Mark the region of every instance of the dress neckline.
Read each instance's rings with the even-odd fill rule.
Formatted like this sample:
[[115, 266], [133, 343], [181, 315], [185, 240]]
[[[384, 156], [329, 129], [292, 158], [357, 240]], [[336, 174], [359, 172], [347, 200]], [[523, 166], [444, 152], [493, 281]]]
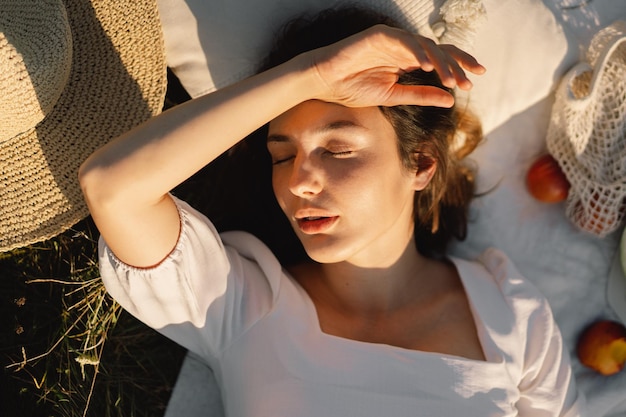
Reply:
[[491, 364], [500, 365], [505, 361], [485, 327], [484, 317], [482, 317], [469, 289], [469, 277], [470, 271], [464, 271], [469, 264], [468, 262], [456, 257], [448, 257], [459, 276], [469, 303], [470, 311], [476, 327], [478, 338], [485, 360], [473, 359], [457, 355], [406, 348], [394, 345], [351, 339], [326, 333], [322, 330], [316, 306], [309, 294], [301, 284], [286, 270], [285, 274], [301, 294], [305, 302], [308, 317], [310, 321], [310, 325], [318, 336], [330, 341], [357, 349], [379, 350], [387, 352], [392, 351], [410, 356], [421, 357], [443, 358], [447, 360], [469, 364], [477, 364], [486, 365]]

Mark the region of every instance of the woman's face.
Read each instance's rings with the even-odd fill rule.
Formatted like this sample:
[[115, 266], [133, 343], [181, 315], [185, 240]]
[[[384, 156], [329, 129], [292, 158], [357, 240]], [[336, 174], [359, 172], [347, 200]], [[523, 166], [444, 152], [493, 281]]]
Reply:
[[391, 265], [402, 253], [413, 237], [413, 193], [426, 186], [432, 174], [409, 172], [400, 162], [395, 131], [378, 108], [351, 108], [313, 100], [302, 103], [278, 117], [270, 123], [267, 146], [273, 161], [273, 187], [277, 200], [296, 232], [309, 256], [318, 262], [331, 263], [346, 261], [362, 267], [383, 267]]

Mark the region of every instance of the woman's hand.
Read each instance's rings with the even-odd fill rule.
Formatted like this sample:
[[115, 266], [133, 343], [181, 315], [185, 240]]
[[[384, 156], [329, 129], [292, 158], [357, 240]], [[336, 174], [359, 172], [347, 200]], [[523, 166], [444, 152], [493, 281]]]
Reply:
[[401, 85], [397, 83], [399, 76], [403, 73], [418, 69], [437, 72], [444, 86], [452, 88], [456, 86], [462, 89], [470, 89], [472, 85], [464, 70], [477, 74], [483, 74], [485, 69], [470, 55], [452, 45], [438, 45], [430, 39], [401, 30], [382, 25], [377, 25], [367, 30], [336, 43], [310, 52], [311, 64], [320, 79], [320, 94], [315, 98], [352, 107], [387, 106], [406, 104], [451, 107], [454, 102], [453, 97], [444, 90], [431, 86], [415, 86]]

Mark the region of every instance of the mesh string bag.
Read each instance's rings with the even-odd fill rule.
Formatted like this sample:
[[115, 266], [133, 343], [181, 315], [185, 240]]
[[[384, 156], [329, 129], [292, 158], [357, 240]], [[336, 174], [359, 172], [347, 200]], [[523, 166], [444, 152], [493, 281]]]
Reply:
[[594, 36], [586, 56], [586, 62], [581, 62], [568, 71], [561, 81], [557, 90], [546, 141], [548, 150], [558, 162], [571, 185], [566, 204], [565, 215], [579, 228], [602, 238], [619, 228], [625, 215], [626, 193], [626, 22], [620, 21], [604, 29]]

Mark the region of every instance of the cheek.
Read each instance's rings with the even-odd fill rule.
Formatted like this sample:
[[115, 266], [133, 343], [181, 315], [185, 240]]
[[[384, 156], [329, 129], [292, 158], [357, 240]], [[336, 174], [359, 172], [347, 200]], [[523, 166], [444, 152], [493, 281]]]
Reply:
[[363, 182], [361, 187], [359, 187], [360, 195], [353, 195], [354, 200], [360, 200], [360, 204], [369, 204], [387, 212], [402, 212], [408, 203], [412, 205], [415, 192], [412, 185], [413, 183], [412, 178], [405, 172], [393, 166], [389, 167], [388, 166], [376, 172], [377, 175], [369, 176], [369, 178], [362, 178]]
[[337, 204], [341, 204], [343, 209], [355, 215], [358, 213], [371, 214], [376, 212], [381, 206], [382, 200], [386, 201], [389, 197], [386, 193], [388, 188], [391, 184], [386, 180], [382, 172], [370, 169], [363, 170], [346, 170], [333, 176], [326, 185], [326, 190], [329, 195], [327, 198], [332, 198]]

